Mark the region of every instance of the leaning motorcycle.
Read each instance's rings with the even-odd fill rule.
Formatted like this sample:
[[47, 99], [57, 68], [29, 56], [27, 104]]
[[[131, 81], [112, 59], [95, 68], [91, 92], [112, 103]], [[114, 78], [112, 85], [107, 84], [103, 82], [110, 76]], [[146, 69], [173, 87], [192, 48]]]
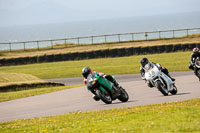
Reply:
[[200, 58], [198, 58], [200, 57], [196, 58], [194, 65], [195, 74], [199, 79], [200, 82]]
[[107, 80], [104, 76], [100, 76], [96, 73], [92, 73], [88, 75], [87, 80], [87, 86], [88, 90], [92, 92], [94, 94], [105, 103], [107, 104], [111, 104], [113, 100], [118, 99], [123, 102], [127, 102], [129, 98], [129, 97], [126, 91], [121, 87], [116, 87], [111, 81]]
[[153, 85], [153, 87], [155, 87], [165, 96], [167, 96], [169, 92], [170, 93], [173, 95], [175, 95], [177, 93], [177, 89], [174, 82], [165, 74], [154, 64], [150, 63], [149, 63], [145, 65], [145, 79]]

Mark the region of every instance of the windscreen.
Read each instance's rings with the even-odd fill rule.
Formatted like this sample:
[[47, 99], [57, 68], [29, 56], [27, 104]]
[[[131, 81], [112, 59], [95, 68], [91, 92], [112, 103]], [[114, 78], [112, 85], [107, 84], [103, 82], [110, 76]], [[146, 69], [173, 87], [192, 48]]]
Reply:
[[87, 86], [90, 88], [92, 85], [92, 83], [96, 77], [95, 78], [95, 73], [90, 73], [87, 78]]
[[144, 71], [148, 71], [148, 70], [153, 68], [155, 66], [151, 63], [147, 63], [149, 64], [146, 64], [144, 68], [146, 70]]

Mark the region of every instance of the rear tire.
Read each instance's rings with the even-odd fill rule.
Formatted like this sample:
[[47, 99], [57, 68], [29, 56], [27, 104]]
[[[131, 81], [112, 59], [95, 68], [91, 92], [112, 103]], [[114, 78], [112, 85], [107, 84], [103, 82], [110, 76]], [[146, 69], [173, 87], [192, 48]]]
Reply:
[[169, 95], [168, 94], [168, 90], [165, 88], [163, 88], [161, 82], [159, 80], [155, 83], [156, 89], [157, 87], [159, 91], [165, 96]]
[[177, 94], [177, 89], [175, 85], [174, 85], [173, 89], [170, 93], [173, 95]]
[[119, 100], [123, 102], [127, 102], [129, 98], [128, 93], [124, 90], [126, 89], [121, 88], [121, 93], [119, 97], [118, 98]]
[[105, 90], [104, 94], [100, 89], [97, 89], [96, 92], [99, 97], [103, 102], [107, 104], [111, 104], [112, 103], [112, 99], [108, 92]]

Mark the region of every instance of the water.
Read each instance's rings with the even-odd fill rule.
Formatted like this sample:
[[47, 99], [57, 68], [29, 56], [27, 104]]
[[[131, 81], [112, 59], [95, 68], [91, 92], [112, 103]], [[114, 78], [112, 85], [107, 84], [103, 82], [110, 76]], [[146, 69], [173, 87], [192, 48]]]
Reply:
[[[54, 24], [28, 25], [26, 26], [0, 27], [0, 43], [14, 42], [25, 41], [40, 40], [44, 40], [64, 38], [70, 38], [88, 36], [101, 35], [110, 34], [127, 33], [140, 32], [144, 32], [164, 30], [182, 29], [191, 28], [200, 28], [200, 12], [192, 12], [190, 13], [174, 14], [166, 15], [148, 16], [144, 17], [124, 18], [115, 19], [99, 20], [91, 21], [75, 22], [71, 22]], [[24, 44], [13, 44], [11, 48], [16, 49], [24, 48]], [[103, 42], [105, 41], [105, 37], [99, 37], [94, 39], [94, 43]], [[121, 36], [120, 40], [132, 40], [131, 34], [126, 36]], [[28, 45], [26, 45], [26, 48], [36, 48], [38, 44], [36, 43], [31, 43]], [[118, 41], [118, 37], [116, 36], [114, 37], [107, 37], [107, 41]], [[78, 43], [90, 43], [92, 39], [81, 39]], [[39, 43], [40, 47], [49, 46], [51, 45], [51, 42], [47, 42], [43, 43]], [[4, 50], [9, 49], [9, 46], [1, 44], [0, 46], [0, 50]], [[135, 35], [133, 39], [138, 39], [143, 38], [144, 40], [144, 35]], [[77, 40], [67, 40], [70, 42], [77, 43]], [[171, 36], [171, 34], [164, 34], [161, 36]], [[149, 36], [147, 38], [154, 38], [156, 35]], [[57, 41], [56, 43], [65, 43], [62, 41]], [[181, 32], [178, 34], [186, 34]], [[200, 31], [195, 31], [199, 33]]]

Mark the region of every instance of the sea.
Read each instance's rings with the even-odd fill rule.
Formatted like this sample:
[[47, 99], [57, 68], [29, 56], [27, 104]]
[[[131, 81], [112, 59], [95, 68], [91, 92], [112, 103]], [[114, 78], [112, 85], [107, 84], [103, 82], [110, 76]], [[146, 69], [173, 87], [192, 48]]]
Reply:
[[[200, 12], [186, 12], [188, 13], [170, 14], [159, 15], [147, 16], [142, 16], [126, 18], [117, 18], [107, 19], [73, 22], [68, 22], [49, 24], [26, 25], [20, 26], [10, 26], [4, 27], [0, 26], [0, 43], [18, 42], [27, 41], [45, 40], [58, 39], [71, 38], [82, 37], [102, 35], [117, 34], [129, 33], [146, 32], [156, 31], [169, 30], [183, 29], [194, 28], [200, 28]], [[23, 44], [13, 44], [11, 49], [20, 49], [24, 47]], [[0, 44], [0, 50], [8, 50], [9, 46], [4, 44]], [[42, 44], [40, 44], [40, 47], [50, 46], [53, 42], [45, 42]], [[83, 39], [78, 43], [90, 43], [92, 39]], [[95, 39], [93, 43], [98, 42], [96, 43], [106, 40], [100, 37]], [[107, 38], [107, 41], [117, 41], [118, 37]], [[36, 48], [38, 44], [31, 44], [25, 48]], [[67, 42], [77, 43], [77, 40], [67, 40]], [[200, 30], [196, 30], [191, 33], [200, 33]], [[124, 40], [128, 39], [131, 36], [125, 36]], [[62, 41], [54, 42], [55, 43], [63, 43]], [[123, 41], [123, 36], [121, 38]], [[136, 39], [138, 38], [133, 38]]]

